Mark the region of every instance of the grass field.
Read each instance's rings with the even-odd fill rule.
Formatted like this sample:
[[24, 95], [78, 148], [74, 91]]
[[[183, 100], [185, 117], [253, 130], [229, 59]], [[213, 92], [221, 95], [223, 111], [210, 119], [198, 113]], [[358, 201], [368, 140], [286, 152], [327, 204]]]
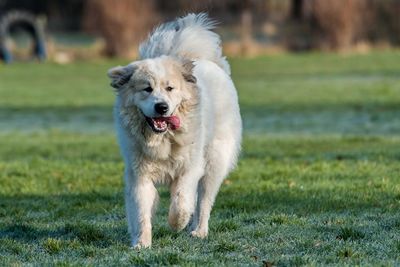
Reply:
[[44, 64], [16, 64], [0, 67], [0, 265], [101, 265], [106, 266], [141, 265], [214, 265], [238, 266], [355, 265], [399, 266], [400, 259], [400, 52], [383, 52], [364, 55], [304, 54], [232, 60], [233, 76], [239, 91], [244, 127], [243, 151], [238, 166], [223, 185], [211, 217], [209, 238], [205, 240], [192, 239], [187, 232], [173, 233], [167, 225], [168, 191], [160, 187], [161, 202], [154, 223], [153, 248], [138, 251], [130, 250], [123, 204], [122, 163], [114, 135], [111, 115], [113, 96], [105, 74], [109, 67], [127, 62], [104, 61], [66, 65]]

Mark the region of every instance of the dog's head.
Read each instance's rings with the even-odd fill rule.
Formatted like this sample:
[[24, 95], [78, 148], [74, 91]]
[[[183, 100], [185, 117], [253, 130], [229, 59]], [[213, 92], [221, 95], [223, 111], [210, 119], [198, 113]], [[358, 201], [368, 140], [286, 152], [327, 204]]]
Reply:
[[111, 79], [111, 86], [115, 88], [118, 95], [121, 99], [122, 106], [126, 108], [136, 106], [147, 123], [155, 133], [165, 133], [169, 128], [172, 130], [179, 129], [181, 121], [178, 114], [178, 110], [181, 104], [191, 98], [193, 94], [193, 86], [196, 82], [196, 78], [192, 75], [193, 63], [189, 61], [185, 62], [166, 56], [153, 59], [149, 59], [133, 62], [126, 66], [120, 66], [112, 68], [108, 71], [108, 75]]

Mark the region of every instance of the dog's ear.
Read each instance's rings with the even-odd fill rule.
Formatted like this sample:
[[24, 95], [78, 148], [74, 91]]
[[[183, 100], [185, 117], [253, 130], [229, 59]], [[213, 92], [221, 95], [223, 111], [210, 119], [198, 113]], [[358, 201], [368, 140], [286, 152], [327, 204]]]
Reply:
[[133, 65], [128, 65], [126, 66], [119, 66], [112, 68], [108, 71], [108, 76], [111, 80], [111, 86], [115, 88], [115, 89], [119, 89], [120, 88], [129, 81], [134, 72], [135, 68]]
[[186, 81], [190, 83], [194, 83], [194, 85], [197, 81], [196, 77], [193, 75], [193, 71], [194, 65], [193, 61], [186, 61], [182, 63], [183, 69], [182, 74], [185, 80]]

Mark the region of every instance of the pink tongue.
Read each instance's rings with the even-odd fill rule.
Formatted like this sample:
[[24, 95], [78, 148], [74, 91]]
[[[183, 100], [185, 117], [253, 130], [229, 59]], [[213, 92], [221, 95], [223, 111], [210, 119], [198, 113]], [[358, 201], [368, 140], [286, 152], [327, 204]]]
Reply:
[[170, 125], [171, 129], [174, 130], [178, 129], [180, 126], [180, 119], [176, 116], [171, 116], [169, 117], [165, 117], [165, 121], [167, 121]]

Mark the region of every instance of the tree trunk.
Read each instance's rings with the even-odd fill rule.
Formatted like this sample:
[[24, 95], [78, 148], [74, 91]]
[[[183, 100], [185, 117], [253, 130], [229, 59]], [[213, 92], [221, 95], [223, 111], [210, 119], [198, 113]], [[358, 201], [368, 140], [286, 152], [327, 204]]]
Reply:
[[84, 20], [84, 27], [88, 32], [98, 34], [104, 38], [106, 46], [106, 54], [109, 56], [114, 56], [126, 58], [130, 58], [136, 55], [137, 47], [139, 43], [148, 33], [150, 29], [154, 26], [158, 19], [157, 13], [155, 10], [153, 1], [149, 0], [144, 1], [140, 0], [87, 0], [85, 5]]
[[291, 18], [294, 20], [301, 20], [303, 17], [303, 0], [292, 0], [291, 7]]

